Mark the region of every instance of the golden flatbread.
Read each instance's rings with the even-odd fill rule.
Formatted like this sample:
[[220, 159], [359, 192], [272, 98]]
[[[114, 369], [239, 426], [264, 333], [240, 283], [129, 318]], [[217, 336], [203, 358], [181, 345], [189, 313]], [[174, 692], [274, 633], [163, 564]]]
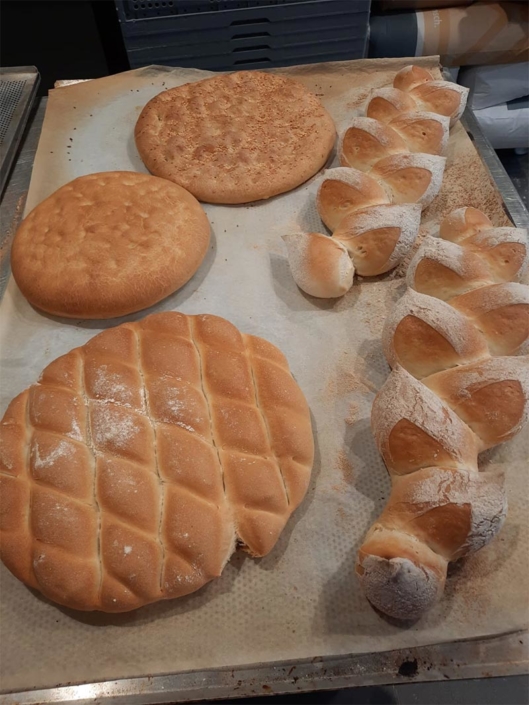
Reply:
[[308, 180], [326, 163], [335, 141], [335, 129], [333, 121], [316, 96], [294, 80], [263, 72], [246, 71], [223, 75], [170, 89], [156, 96], [144, 107], [135, 127], [136, 145], [143, 161], [151, 173], [177, 183], [205, 202], [234, 204], [263, 199], [288, 191]]
[[199, 267], [208, 249], [210, 238], [210, 225], [202, 207], [192, 195], [176, 184], [148, 175], [131, 172], [104, 172], [80, 177], [62, 187], [41, 203], [25, 218], [15, 235], [11, 257], [13, 275], [21, 291], [30, 303], [52, 314], [68, 317], [93, 318], [107, 318], [125, 315], [153, 305], [185, 284]]

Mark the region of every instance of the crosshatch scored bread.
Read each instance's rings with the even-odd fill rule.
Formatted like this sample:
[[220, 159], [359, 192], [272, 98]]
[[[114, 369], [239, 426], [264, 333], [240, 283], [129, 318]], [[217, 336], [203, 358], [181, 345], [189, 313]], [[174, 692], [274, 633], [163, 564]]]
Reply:
[[127, 611], [158, 600], [188, 595], [219, 575], [238, 544], [255, 557], [271, 551], [291, 514], [303, 499], [309, 483], [313, 457], [313, 440], [309, 411], [305, 398], [291, 375], [284, 355], [268, 341], [241, 333], [226, 320], [210, 315], [191, 316], [169, 311], [109, 329], [51, 363], [35, 384], [11, 401], [0, 426], [0, 558], [16, 577], [60, 604], [82, 610]]
[[192, 195], [176, 184], [148, 175], [131, 172], [103, 172], [80, 177], [62, 187], [42, 202], [24, 219], [15, 236], [10, 257], [14, 277], [21, 291], [31, 304], [49, 313], [60, 316], [86, 318], [107, 318], [121, 316], [151, 306], [183, 286], [198, 269], [208, 249], [210, 238], [210, 225], [202, 207]]
[[179, 184], [204, 202], [234, 204], [263, 199], [291, 190], [309, 179], [326, 163], [335, 141], [335, 127], [332, 119], [316, 96], [295, 80], [257, 71], [244, 71], [227, 74], [166, 90], [149, 101], [140, 115], [135, 128], [135, 139], [140, 156], [150, 172]]

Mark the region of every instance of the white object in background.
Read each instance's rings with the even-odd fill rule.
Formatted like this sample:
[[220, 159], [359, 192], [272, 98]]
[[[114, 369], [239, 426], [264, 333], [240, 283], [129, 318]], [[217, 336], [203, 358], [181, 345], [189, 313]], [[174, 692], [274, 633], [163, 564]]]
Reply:
[[524, 149], [529, 147], [529, 95], [528, 97], [510, 103], [494, 106], [481, 110], [475, 110], [474, 113], [485, 135], [495, 149], [513, 148], [518, 149]]
[[[529, 38], [528, 32], [527, 13], [524, 2], [477, 2], [465, 7], [447, 7], [416, 12], [417, 34], [415, 56], [423, 56], [440, 55], [442, 66], [460, 66], [517, 63], [524, 60]], [[413, 28], [411, 12], [406, 23], [408, 27]], [[388, 22], [394, 23], [393, 17], [388, 15]]]
[[524, 63], [473, 67], [463, 67], [459, 74], [458, 82], [470, 89], [468, 104], [474, 111], [498, 105], [529, 95], [529, 62]]

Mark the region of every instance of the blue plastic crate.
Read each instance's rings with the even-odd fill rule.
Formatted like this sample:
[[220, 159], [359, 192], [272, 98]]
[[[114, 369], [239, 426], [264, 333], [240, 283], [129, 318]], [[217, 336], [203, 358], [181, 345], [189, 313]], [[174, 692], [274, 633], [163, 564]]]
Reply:
[[370, 0], [127, 0], [115, 0], [131, 68], [135, 68], [154, 63], [217, 70], [272, 67], [324, 61], [363, 58], [366, 54]]

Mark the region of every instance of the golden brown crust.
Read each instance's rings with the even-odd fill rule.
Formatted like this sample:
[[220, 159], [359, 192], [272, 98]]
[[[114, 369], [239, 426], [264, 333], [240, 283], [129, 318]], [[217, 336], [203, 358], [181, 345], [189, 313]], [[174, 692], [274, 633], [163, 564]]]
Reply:
[[462, 86], [448, 81], [441, 80], [426, 82], [410, 90], [410, 94], [426, 111], [431, 111], [450, 118], [452, 124], [460, 118], [466, 105], [468, 89]]
[[372, 92], [366, 111], [367, 117], [375, 119], [384, 124], [390, 123], [394, 119], [407, 112], [417, 110], [417, 103], [408, 94], [396, 88], [382, 88]]
[[131, 172], [105, 172], [81, 177], [65, 185], [37, 206], [24, 220], [15, 235], [11, 255], [12, 272], [19, 288], [30, 303], [54, 315], [84, 318], [107, 318], [121, 316], [153, 305], [185, 284], [200, 266], [209, 246], [210, 226], [203, 209], [192, 195], [177, 185], [148, 175]]
[[504, 283], [481, 288], [456, 297], [450, 300], [450, 306], [461, 312], [470, 319], [487, 340], [492, 355], [512, 355], [529, 353], [529, 287], [516, 283]]
[[519, 278], [527, 263], [526, 231], [512, 228], [493, 228], [485, 215], [472, 208], [460, 208], [449, 215], [440, 225], [441, 239], [426, 237], [408, 272], [410, 288], [389, 316], [383, 335], [383, 349], [393, 370], [374, 400], [371, 420], [375, 440], [392, 477], [392, 492], [384, 511], [369, 532], [359, 551], [356, 571], [369, 601], [385, 614], [402, 619], [418, 619], [442, 594], [448, 563], [477, 550], [489, 543], [501, 528], [507, 509], [502, 476], [478, 471], [478, 453], [506, 441], [519, 432], [529, 416], [529, 354], [529, 295], [529, 287], [505, 280]]
[[154, 97], [144, 108], [136, 124], [135, 139], [140, 156], [150, 172], [179, 184], [195, 195], [199, 200], [214, 203], [238, 204], [268, 198], [292, 189], [309, 179], [325, 164], [335, 142], [335, 129], [333, 121], [316, 96], [295, 80], [261, 72], [245, 71], [221, 75], [168, 90]]
[[493, 228], [493, 224], [487, 216], [476, 208], [470, 207], [462, 207], [452, 212], [444, 218], [440, 225], [440, 230], [439, 234], [442, 239], [454, 242], [459, 242], [485, 229]]
[[392, 88], [387, 87], [375, 90], [371, 95], [366, 111], [367, 116], [388, 123], [402, 115], [414, 111], [423, 111], [436, 113], [449, 119], [451, 126], [461, 117], [466, 105], [469, 89], [445, 80], [434, 80], [432, 75], [426, 70], [416, 66], [407, 66], [396, 74]]
[[369, 174], [383, 183], [391, 194], [391, 200], [393, 204], [414, 203], [420, 203], [423, 209], [429, 205], [438, 193], [441, 187], [446, 159], [442, 157], [423, 153], [412, 153], [395, 155], [379, 160], [370, 171]]
[[238, 541], [255, 557], [271, 551], [289, 517], [302, 500], [308, 487], [313, 457], [313, 442], [309, 408], [280, 351], [260, 338], [242, 335], [233, 325], [216, 316], [188, 316], [170, 311], [110, 329], [47, 366], [38, 382], [12, 401], [0, 425], [0, 557], [15, 576], [56, 602], [79, 610], [127, 611], [158, 600], [186, 595], [221, 574]]
[[480, 450], [486, 449], [508, 440], [518, 432], [529, 416], [529, 356], [515, 357], [496, 357], [471, 365], [465, 365], [436, 373], [422, 381], [442, 400], [473, 430], [480, 443]]
[[[325, 171], [317, 195], [317, 208], [323, 222], [333, 233], [333, 238], [345, 244], [356, 272], [359, 276], [376, 276], [392, 269], [408, 255], [417, 236], [419, 222], [409, 208], [407, 216], [398, 206], [417, 204], [424, 210], [437, 195], [441, 187], [446, 160], [442, 156], [448, 140], [450, 121], [448, 117], [426, 110], [406, 92], [417, 86], [434, 82], [430, 72], [410, 65], [396, 75], [394, 86], [374, 90], [366, 107], [366, 116], [353, 118], [340, 138], [337, 151], [341, 167]], [[344, 261], [339, 252], [317, 234], [294, 233], [285, 236], [293, 277], [300, 288], [313, 296], [341, 296], [349, 287], [349, 276], [345, 288], [335, 266], [327, 266], [328, 262]], [[504, 248], [496, 249], [489, 255], [497, 264], [505, 255]], [[517, 254], [511, 246], [507, 256], [516, 264]], [[441, 82], [443, 87], [449, 86], [448, 82]], [[322, 250], [316, 255], [316, 246]], [[353, 273], [349, 265], [348, 275]]]
[[344, 167], [327, 170], [322, 178], [317, 197], [317, 209], [325, 225], [332, 231], [336, 230], [343, 218], [347, 215], [361, 209], [391, 202], [383, 186], [370, 176], [358, 170]]
[[421, 379], [435, 373], [459, 365], [471, 363], [488, 358], [489, 352], [486, 339], [479, 329], [465, 316], [460, 313], [449, 304], [439, 299], [416, 292], [409, 288], [391, 312], [386, 321], [382, 336], [384, 352], [389, 363], [393, 367], [399, 364], [417, 379]]
[[389, 126], [399, 134], [405, 141], [410, 151], [438, 155], [443, 155], [448, 141], [449, 133], [449, 119], [435, 113], [423, 112], [411, 112], [399, 116], [392, 121]]
[[353, 119], [340, 140], [339, 158], [341, 166], [354, 168], [367, 173], [378, 160], [393, 154], [405, 153], [409, 151], [408, 147], [404, 139], [391, 127], [371, 118], [358, 117]]
[[374, 276], [388, 271], [397, 265], [410, 251], [417, 237], [420, 224], [420, 206], [409, 204], [401, 205], [381, 204], [352, 212], [341, 220], [332, 237], [342, 243], [347, 249], [352, 259], [357, 273], [362, 276]]
[[404, 91], [409, 91], [419, 85], [432, 81], [433, 77], [429, 71], [421, 67], [410, 65], [400, 70], [396, 75], [393, 82], [394, 88]]

